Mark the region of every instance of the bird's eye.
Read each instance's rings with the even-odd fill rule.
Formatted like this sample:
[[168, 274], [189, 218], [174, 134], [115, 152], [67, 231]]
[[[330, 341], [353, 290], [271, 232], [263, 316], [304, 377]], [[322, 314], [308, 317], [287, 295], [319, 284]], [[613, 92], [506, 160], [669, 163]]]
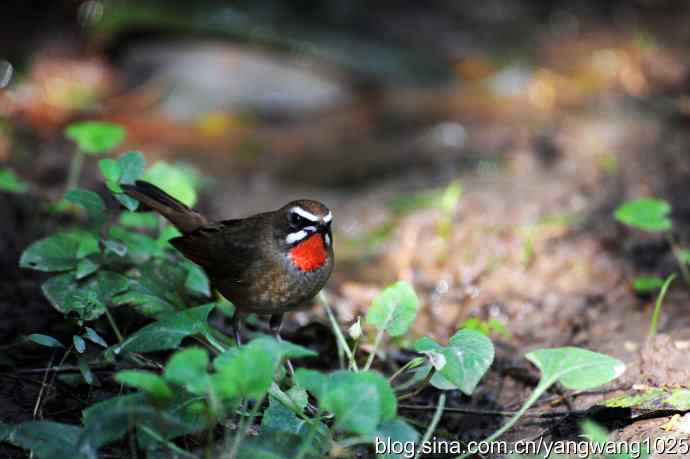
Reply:
[[299, 227], [303, 226], [304, 222], [303, 220], [304, 220], [300, 215], [295, 212], [291, 212], [290, 215], [290, 225], [293, 227]]

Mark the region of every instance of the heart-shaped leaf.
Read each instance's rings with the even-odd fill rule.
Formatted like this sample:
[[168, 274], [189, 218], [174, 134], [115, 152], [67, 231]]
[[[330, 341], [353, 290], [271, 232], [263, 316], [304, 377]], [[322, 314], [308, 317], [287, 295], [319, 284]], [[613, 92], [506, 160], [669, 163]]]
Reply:
[[579, 390], [585, 390], [600, 386], [607, 383], [621, 375], [625, 370], [625, 364], [619, 360], [606, 355], [575, 347], [564, 347], [552, 349], [541, 349], [531, 352], [525, 356], [542, 372], [540, 384], [559, 382], [568, 389]]
[[473, 392], [482, 377], [491, 365], [494, 358], [494, 348], [489, 338], [482, 333], [472, 329], [462, 329], [450, 338], [448, 346], [442, 346], [427, 337], [420, 338], [415, 344], [415, 349], [419, 352], [433, 352], [440, 353], [445, 359], [445, 365], [431, 378], [431, 384], [441, 390], [447, 390], [456, 388], [469, 395]]

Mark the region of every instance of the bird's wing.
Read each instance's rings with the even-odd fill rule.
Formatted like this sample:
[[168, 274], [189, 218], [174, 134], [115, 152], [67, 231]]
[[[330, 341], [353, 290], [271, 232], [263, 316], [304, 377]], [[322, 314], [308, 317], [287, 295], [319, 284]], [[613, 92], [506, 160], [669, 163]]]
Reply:
[[241, 284], [243, 280], [243, 274], [260, 259], [259, 246], [258, 242], [263, 228], [260, 218], [251, 217], [246, 219], [228, 220], [206, 225], [188, 234], [170, 240], [170, 243], [186, 257], [204, 268], [208, 275], [214, 278], [230, 280]]

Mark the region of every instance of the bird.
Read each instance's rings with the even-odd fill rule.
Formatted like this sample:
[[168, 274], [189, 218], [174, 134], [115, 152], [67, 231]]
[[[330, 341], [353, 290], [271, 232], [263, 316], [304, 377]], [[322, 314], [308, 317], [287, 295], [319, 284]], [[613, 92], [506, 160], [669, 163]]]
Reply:
[[203, 215], [149, 182], [139, 180], [131, 185], [121, 185], [124, 192], [141, 203], [144, 208], [152, 209], [164, 217], [181, 232], [181, 236], [173, 238], [169, 241], [183, 256], [200, 266], [208, 276], [212, 287], [235, 306], [232, 327], [237, 346], [241, 345], [240, 325], [245, 314], [253, 313], [270, 316], [269, 327], [279, 341], [284, 313], [307, 306], [326, 284], [334, 267], [333, 239], [331, 230], [332, 212], [321, 202], [308, 199], [294, 200], [275, 210], [237, 219], [210, 221]]

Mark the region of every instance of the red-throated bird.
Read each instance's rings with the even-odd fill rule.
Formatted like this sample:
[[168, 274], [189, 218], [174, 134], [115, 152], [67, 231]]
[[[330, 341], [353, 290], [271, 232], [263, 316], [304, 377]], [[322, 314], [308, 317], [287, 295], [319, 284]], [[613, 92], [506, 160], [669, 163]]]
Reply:
[[121, 185], [125, 193], [162, 215], [181, 231], [182, 236], [171, 239], [170, 243], [186, 257], [203, 268], [209, 277], [212, 287], [235, 305], [236, 311], [233, 323], [236, 341], [240, 344], [239, 327], [241, 313], [270, 314], [270, 324], [277, 337], [284, 313], [305, 305], [322, 289], [329, 278], [334, 264], [331, 229], [332, 214], [327, 207], [319, 202], [305, 199], [293, 201], [274, 211], [257, 214], [246, 218], [212, 222], [154, 185], [138, 180], [134, 185]]

